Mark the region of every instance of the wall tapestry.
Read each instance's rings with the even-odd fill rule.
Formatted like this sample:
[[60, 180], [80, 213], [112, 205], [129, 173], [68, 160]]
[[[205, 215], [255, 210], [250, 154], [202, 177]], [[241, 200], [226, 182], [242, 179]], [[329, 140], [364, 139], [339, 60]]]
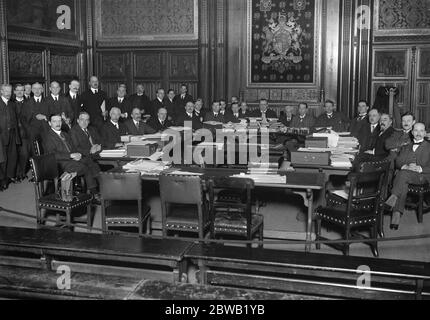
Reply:
[[252, 0], [252, 4], [250, 20], [250, 61], [249, 70], [250, 84], [274, 84], [278, 85], [289, 84], [313, 84], [315, 80], [315, 53], [316, 39], [315, 35], [317, 10], [315, 0]]

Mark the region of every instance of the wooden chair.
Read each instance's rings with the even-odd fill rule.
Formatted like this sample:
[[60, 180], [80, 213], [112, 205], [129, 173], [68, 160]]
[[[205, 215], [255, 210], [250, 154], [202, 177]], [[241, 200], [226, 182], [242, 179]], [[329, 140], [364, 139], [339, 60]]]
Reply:
[[140, 235], [146, 233], [150, 233], [151, 227], [150, 217], [151, 219], [150, 207], [145, 205], [142, 190], [142, 183], [140, 173], [110, 172], [101, 172], [99, 176], [101, 200], [102, 226], [103, 232], [107, 233], [111, 227], [120, 228], [137, 228]]
[[[208, 180], [208, 184], [210, 204], [211, 234], [215, 236], [220, 236], [225, 235], [243, 237], [247, 240], [252, 240], [256, 234], [261, 242], [263, 240], [264, 219], [262, 215], [252, 213], [251, 193], [254, 188], [254, 184], [253, 179], [224, 177], [216, 177]], [[233, 197], [230, 202], [225, 195], [229, 191], [236, 193], [243, 190], [246, 196], [239, 201]], [[215, 196], [215, 189], [223, 189], [223, 197]], [[261, 243], [258, 247], [264, 247]], [[246, 246], [251, 247], [251, 243]]]
[[[379, 210], [381, 203], [381, 192], [386, 173], [384, 170], [367, 173], [350, 173], [348, 177], [350, 184], [349, 193], [342, 195], [328, 192], [326, 196], [327, 203], [326, 207], [319, 207], [315, 210], [316, 228], [316, 240], [328, 240], [321, 236], [321, 226], [322, 220], [343, 229], [344, 236], [342, 240], [361, 239], [371, 246], [372, 252], [375, 257], [379, 255], [377, 241], [371, 241], [377, 239], [378, 218]], [[349, 243], [343, 244], [332, 244], [331, 246], [342, 251], [345, 255], [349, 255]], [[370, 228], [370, 237], [366, 237], [357, 232], [352, 232], [352, 229], [366, 227]], [[317, 245], [317, 249], [320, 249], [320, 245]]]
[[161, 205], [162, 211], [162, 228], [163, 236], [167, 236], [169, 232], [187, 232], [198, 233], [199, 238], [203, 240], [210, 225], [209, 216], [209, 206], [204, 189], [204, 182], [197, 176], [177, 175], [162, 173], [159, 180]]
[[[412, 201], [407, 201], [406, 206], [417, 210], [417, 217], [418, 223], [423, 223], [423, 213], [430, 211], [430, 207], [428, 207], [424, 208], [424, 201], [426, 196], [427, 198], [430, 194], [430, 185], [429, 183], [426, 183], [422, 184], [410, 184], [408, 188], [408, 195], [412, 196]], [[418, 202], [415, 201], [417, 198]]]
[[[66, 225], [72, 230], [72, 212], [86, 207], [87, 217], [86, 223], [89, 230], [92, 226], [92, 218], [93, 220], [91, 209], [92, 196], [88, 194], [84, 194], [80, 193], [76, 194], [71, 202], [63, 201], [58, 193], [58, 182], [59, 178], [56, 160], [54, 154], [47, 154], [49, 155], [36, 156], [30, 159], [31, 169], [33, 175], [32, 179], [35, 188], [36, 210], [36, 214], [37, 226], [39, 227], [44, 224], [45, 214], [47, 210], [59, 212], [64, 212], [66, 216]], [[54, 189], [52, 193], [48, 193], [47, 187], [46, 187], [49, 182], [53, 183]], [[57, 223], [59, 223], [59, 214], [57, 214]]]

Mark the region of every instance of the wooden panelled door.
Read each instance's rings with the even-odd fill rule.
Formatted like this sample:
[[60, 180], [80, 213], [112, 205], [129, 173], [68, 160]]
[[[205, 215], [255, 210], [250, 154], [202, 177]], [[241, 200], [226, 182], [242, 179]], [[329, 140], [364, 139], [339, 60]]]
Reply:
[[152, 49], [154, 50], [114, 51], [99, 51], [97, 55], [98, 61], [97, 68], [103, 90], [107, 91], [109, 97], [115, 96], [119, 84], [127, 84], [127, 94], [133, 94], [137, 84], [143, 84], [145, 88], [145, 92], [151, 99], [155, 99], [157, 89], [161, 88], [165, 89], [167, 95], [167, 89], [173, 89], [178, 94], [182, 83], [187, 84], [191, 95], [197, 98], [198, 76], [198, 51], [193, 49], [162, 49]]

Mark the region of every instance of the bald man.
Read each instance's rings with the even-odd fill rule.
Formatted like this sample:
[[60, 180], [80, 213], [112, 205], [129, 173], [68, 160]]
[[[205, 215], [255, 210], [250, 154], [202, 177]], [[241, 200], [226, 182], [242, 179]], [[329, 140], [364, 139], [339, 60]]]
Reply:
[[403, 146], [396, 160], [396, 166], [399, 170], [395, 177], [390, 197], [386, 202], [387, 206], [393, 209], [393, 213], [390, 228], [396, 230], [398, 229], [401, 217], [404, 212], [408, 189], [408, 184], [415, 184], [430, 183], [430, 143], [423, 139], [426, 137], [426, 129], [424, 123], [416, 123], [412, 129], [413, 140], [410, 144]]
[[92, 124], [98, 129], [100, 134], [103, 127], [104, 123], [108, 116], [106, 103], [107, 95], [104, 91], [99, 88], [99, 79], [95, 76], [91, 76], [89, 83], [89, 89], [83, 93], [82, 98], [82, 109], [89, 114]]
[[119, 108], [113, 107], [110, 111], [109, 115], [110, 117], [109, 121], [106, 122], [102, 128], [101, 133], [102, 141], [102, 145], [103, 149], [113, 149], [122, 146], [121, 140], [121, 136], [127, 134], [127, 129], [123, 123], [119, 121], [121, 117], [121, 111]]
[[68, 99], [60, 94], [61, 90], [61, 87], [59, 83], [53, 80], [50, 85], [50, 94], [46, 98], [46, 102], [48, 106], [48, 111], [49, 115], [56, 114], [60, 114], [62, 117], [63, 123], [62, 127], [62, 131], [69, 132], [71, 129], [72, 124], [75, 120], [74, 115], [72, 108]]

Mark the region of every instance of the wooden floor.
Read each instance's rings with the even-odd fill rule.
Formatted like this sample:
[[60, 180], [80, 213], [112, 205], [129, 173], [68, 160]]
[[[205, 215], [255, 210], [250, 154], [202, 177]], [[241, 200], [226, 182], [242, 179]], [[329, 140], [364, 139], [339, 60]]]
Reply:
[[[259, 211], [264, 215], [265, 223], [265, 230], [294, 231], [303, 231], [305, 227], [304, 215], [305, 211], [301, 197], [287, 195], [281, 192], [272, 192], [264, 196], [267, 202], [266, 206]], [[381, 258], [409, 260], [430, 262], [430, 239], [420, 239], [398, 242], [381, 242], [379, 250]], [[0, 192], [0, 206], [5, 208], [22, 212], [35, 216], [34, 203], [34, 189], [31, 183], [25, 182], [21, 184], [11, 185], [6, 192]], [[403, 216], [399, 231], [389, 230], [389, 216], [385, 217], [384, 224], [387, 238], [402, 236], [430, 234], [430, 214], [424, 215], [424, 224], [418, 224], [415, 213], [411, 212]], [[0, 212], [0, 226], [8, 226], [34, 228], [35, 224], [34, 220]], [[148, 200], [151, 207], [152, 217], [155, 226], [159, 225], [161, 218], [161, 209], [156, 189]], [[356, 244], [351, 246], [350, 255], [357, 256], [372, 257], [369, 247], [363, 244]], [[264, 247], [268, 248], [303, 251], [304, 245], [271, 244]], [[97, 207], [95, 214], [94, 226], [100, 228], [101, 222], [100, 207]], [[324, 245], [320, 251], [322, 253], [340, 254], [341, 253]], [[340, 237], [334, 232], [326, 232], [325, 236], [332, 239]], [[161, 234], [155, 230], [154, 235]], [[315, 247], [311, 251], [316, 252]]]

